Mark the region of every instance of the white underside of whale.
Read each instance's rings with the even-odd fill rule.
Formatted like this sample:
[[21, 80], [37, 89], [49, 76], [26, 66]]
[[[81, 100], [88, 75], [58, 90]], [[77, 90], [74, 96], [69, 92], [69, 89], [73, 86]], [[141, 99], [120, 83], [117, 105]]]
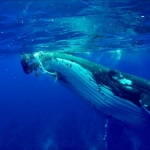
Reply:
[[[120, 98], [120, 97], [114, 95], [112, 91], [108, 87], [100, 85], [97, 85], [97, 84], [93, 77], [92, 73], [88, 70], [87, 70], [80, 65], [74, 62], [67, 60], [59, 58], [55, 58], [57, 59], [52, 59], [43, 63], [42, 65], [42, 69], [46, 71], [50, 70], [54, 70], [54, 72], [58, 72], [62, 73], [70, 84], [70, 87], [74, 87], [73, 88], [76, 92], [78, 94], [81, 96], [90, 103], [90, 105], [94, 106], [95, 107], [101, 112], [118, 120], [130, 126], [131, 126], [144, 129], [149, 128], [150, 124], [150, 115], [146, 113], [142, 107], [139, 107], [134, 104], [128, 100]], [[40, 62], [41, 62], [39, 58], [36, 59]]]

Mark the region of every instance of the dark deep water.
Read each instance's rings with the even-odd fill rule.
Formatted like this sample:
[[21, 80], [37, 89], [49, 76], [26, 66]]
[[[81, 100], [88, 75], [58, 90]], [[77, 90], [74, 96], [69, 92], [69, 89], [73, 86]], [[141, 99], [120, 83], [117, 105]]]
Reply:
[[[47, 51], [62, 51], [77, 54], [82, 57], [85, 57], [103, 65], [146, 78], [150, 80], [149, 64], [150, 56], [150, 2], [149, 0], [141, 0], [137, 1], [133, 0], [116, 0], [112, 2], [111, 0], [94, 0], [89, 1], [83, 0], [48, 1], [12, 0], [7, 1], [0, 1], [0, 80], [0, 150], [101, 150], [105, 149], [110, 150], [149, 150], [150, 135], [129, 129], [125, 129], [122, 133], [122, 128], [116, 123], [112, 123], [108, 121], [108, 127], [104, 128], [108, 118], [104, 117], [71, 93], [61, 85], [48, 75], [37, 77], [30, 75], [26, 75], [22, 70], [20, 63], [20, 55], [23, 53], [31, 53], [42, 50]], [[103, 138], [108, 130], [109, 132], [105, 141]], [[107, 143], [107, 148], [104, 147]]]

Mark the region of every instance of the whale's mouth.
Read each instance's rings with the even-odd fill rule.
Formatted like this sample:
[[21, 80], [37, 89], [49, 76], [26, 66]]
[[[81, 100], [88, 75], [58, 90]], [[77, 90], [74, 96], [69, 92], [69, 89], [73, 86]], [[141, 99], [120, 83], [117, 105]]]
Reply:
[[21, 62], [22, 67], [24, 72], [27, 74], [29, 74], [33, 72], [34, 71], [36, 71], [39, 65], [38, 64], [35, 60], [33, 56], [25, 54], [24, 54], [20, 57], [22, 57]]

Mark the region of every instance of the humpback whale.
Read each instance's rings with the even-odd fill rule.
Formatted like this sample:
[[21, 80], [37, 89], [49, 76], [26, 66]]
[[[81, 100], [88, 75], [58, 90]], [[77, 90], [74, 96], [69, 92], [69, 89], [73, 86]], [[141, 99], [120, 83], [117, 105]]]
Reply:
[[128, 126], [131, 126], [139, 129], [145, 129], [143, 130], [149, 129], [150, 125], [150, 81], [144, 79], [140, 77], [132, 75], [116, 70], [112, 69], [82, 58], [68, 54], [59, 52], [45, 52], [41, 51], [31, 54], [23, 54], [21, 60], [21, 64], [24, 71], [27, 74], [34, 72], [36, 76], [47, 73], [51, 75], [56, 79], [85, 100], [98, 111], [107, 116], [114, 119], [119, 121]]

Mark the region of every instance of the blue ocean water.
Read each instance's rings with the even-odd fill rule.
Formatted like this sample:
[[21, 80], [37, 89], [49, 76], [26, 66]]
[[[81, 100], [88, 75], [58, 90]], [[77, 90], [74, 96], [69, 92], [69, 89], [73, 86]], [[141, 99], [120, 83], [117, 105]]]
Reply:
[[[25, 75], [20, 64], [20, 55], [23, 53], [31, 53], [39, 51], [61, 51], [69, 53], [92, 60], [105, 66], [143, 77], [150, 80], [149, 64], [150, 56], [150, 8], [150, 0], [141, 0], [137, 1], [133, 0], [74, 0], [52, 1], [45, 0], [41, 1], [23, 0], [9, 0], [5, 1], [0, 1], [0, 78], [0, 150], [106, 150], [149, 150], [150, 135], [129, 129], [123, 129], [116, 123], [108, 122], [108, 127], [105, 127], [107, 119], [70, 92], [57, 82], [51, 76], [47, 75], [36, 77], [32, 75]], [[106, 139], [103, 138], [107, 135]]]

